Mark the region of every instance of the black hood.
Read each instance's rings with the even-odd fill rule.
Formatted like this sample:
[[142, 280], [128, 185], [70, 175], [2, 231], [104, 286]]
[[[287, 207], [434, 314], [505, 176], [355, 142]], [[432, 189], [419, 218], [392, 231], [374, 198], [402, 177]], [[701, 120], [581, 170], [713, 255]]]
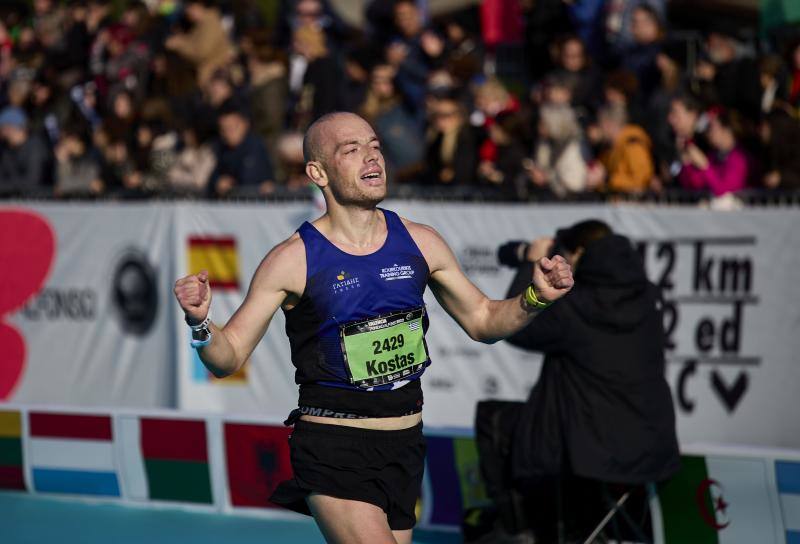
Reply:
[[656, 289], [648, 282], [641, 258], [627, 238], [620, 235], [610, 235], [589, 244], [575, 267], [575, 287], [568, 297], [578, 313], [588, 322], [600, 324], [614, 330], [624, 331], [636, 327], [652, 310], [656, 302]]

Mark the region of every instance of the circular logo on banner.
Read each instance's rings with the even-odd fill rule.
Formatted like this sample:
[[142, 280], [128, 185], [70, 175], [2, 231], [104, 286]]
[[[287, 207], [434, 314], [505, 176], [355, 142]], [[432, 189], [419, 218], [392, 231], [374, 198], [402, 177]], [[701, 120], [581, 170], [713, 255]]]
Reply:
[[154, 324], [158, 308], [158, 288], [156, 278], [156, 271], [143, 252], [137, 249], [130, 249], [121, 256], [113, 270], [111, 299], [123, 330], [127, 333], [139, 336], [146, 335]]

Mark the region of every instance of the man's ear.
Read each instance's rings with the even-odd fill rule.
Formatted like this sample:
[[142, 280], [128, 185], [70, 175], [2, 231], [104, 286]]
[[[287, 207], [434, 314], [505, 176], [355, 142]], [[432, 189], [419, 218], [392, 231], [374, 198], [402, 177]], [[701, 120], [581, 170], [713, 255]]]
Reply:
[[306, 163], [305, 171], [307, 175], [312, 181], [315, 184], [320, 188], [324, 188], [328, 183], [327, 175], [322, 165], [319, 161], [310, 161]]

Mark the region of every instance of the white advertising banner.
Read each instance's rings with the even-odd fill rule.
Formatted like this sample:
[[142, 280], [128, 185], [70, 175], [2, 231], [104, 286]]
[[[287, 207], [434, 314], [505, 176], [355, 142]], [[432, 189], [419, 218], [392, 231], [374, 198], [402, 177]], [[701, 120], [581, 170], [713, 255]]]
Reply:
[[[505, 241], [551, 235], [557, 229], [587, 218], [601, 218], [634, 241], [644, 255], [650, 278], [664, 288], [666, 304], [665, 323], [669, 341], [667, 376], [675, 401], [680, 440], [685, 444], [700, 441], [790, 447], [800, 447], [800, 420], [784, 416], [795, 411], [800, 369], [793, 354], [800, 348], [800, 339], [794, 332], [800, 320], [800, 293], [792, 284], [800, 263], [800, 214], [791, 210], [747, 210], [729, 213], [690, 208], [660, 208], [625, 206], [543, 206], [390, 202], [386, 206], [408, 218], [434, 226], [447, 240], [469, 277], [490, 297], [504, 297], [514, 271], [497, 265], [496, 248]], [[486, 345], [472, 342], [427, 292], [426, 300], [431, 318], [428, 341], [433, 363], [424, 376], [426, 422], [435, 426], [471, 427], [476, 401], [487, 398], [524, 399], [538, 375], [541, 357], [501, 343]], [[193, 252], [220, 253], [233, 239], [237, 274], [235, 282], [214, 289], [214, 318], [226, 320], [244, 295], [250, 277], [266, 251], [320, 211], [308, 206], [228, 205], [180, 208], [176, 228], [176, 252], [184, 260]], [[181, 369], [179, 402], [182, 408], [258, 412], [274, 417], [286, 416], [297, 400], [282, 314], [278, 313], [243, 376], [218, 381], [206, 374], [189, 349], [180, 350]], [[195, 257], [198, 263], [209, 263], [208, 257]]]
[[175, 324], [170, 311], [171, 279], [174, 275], [170, 244], [172, 208], [149, 205], [98, 205], [26, 204], [26, 206], [0, 205], [0, 344], [0, 400], [42, 404], [167, 407], [175, 405], [175, 368], [172, 355]]
[[[212, 319], [223, 324], [241, 303], [255, 269], [269, 249], [292, 234], [301, 223], [322, 213], [312, 204], [160, 204], [141, 205], [74, 205], [54, 204], [0, 208], [0, 339], [7, 348], [1, 353], [0, 398], [19, 402], [151, 407], [174, 406], [184, 410], [257, 414], [274, 419], [285, 417], [296, 405], [297, 393], [282, 311], [276, 317], [242, 373], [222, 380], [211, 377], [188, 346], [189, 334], [171, 291], [175, 278], [207, 267], [212, 273]], [[664, 288], [668, 345], [667, 378], [675, 400], [679, 437], [684, 445], [696, 441], [800, 448], [800, 419], [795, 417], [800, 370], [795, 354], [800, 350], [800, 292], [794, 284], [800, 264], [800, 214], [791, 209], [755, 209], [721, 213], [697, 208], [581, 205], [564, 206], [391, 202], [385, 206], [413, 220], [434, 226], [447, 240], [469, 277], [490, 297], [504, 297], [514, 271], [498, 266], [495, 249], [504, 242], [550, 235], [557, 229], [588, 218], [600, 218], [635, 242], [644, 256], [650, 278]], [[428, 293], [426, 299], [431, 319], [427, 340], [433, 363], [424, 376], [426, 424], [439, 427], [472, 427], [475, 403], [485, 398], [524, 399], [538, 375], [541, 357], [501, 343], [486, 345], [472, 342]]]

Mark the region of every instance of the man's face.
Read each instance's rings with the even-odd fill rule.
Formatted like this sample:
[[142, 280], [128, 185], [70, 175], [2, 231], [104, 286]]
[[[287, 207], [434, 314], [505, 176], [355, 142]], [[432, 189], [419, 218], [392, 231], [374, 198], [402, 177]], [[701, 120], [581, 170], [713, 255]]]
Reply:
[[634, 40], [639, 44], [649, 44], [658, 40], [660, 31], [658, 23], [648, 11], [643, 9], [635, 9], [632, 16], [632, 32]]
[[386, 183], [385, 162], [377, 136], [369, 124], [356, 115], [343, 115], [327, 122], [322, 128], [322, 150], [323, 156], [322, 165], [327, 175], [330, 188], [337, 202], [341, 204], [353, 204], [371, 207], [383, 200], [386, 195]]
[[393, 68], [387, 65], [379, 65], [374, 68], [371, 77], [371, 87], [374, 94], [379, 98], [384, 99], [391, 98], [394, 94], [394, 84], [393, 82], [395, 74]]
[[449, 132], [460, 129], [462, 119], [459, 105], [455, 100], [445, 99], [441, 99], [434, 105], [432, 113], [435, 128], [441, 132]]
[[219, 119], [219, 129], [220, 135], [227, 146], [234, 148], [241, 144], [246, 137], [249, 125], [246, 119], [238, 113], [230, 113], [232, 114], [222, 115]]
[[421, 30], [421, 22], [420, 15], [416, 6], [408, 2], [400, 2], [395, 8], [394, 15], [395, 23], [399, 31], [405, 36], [410, 38], [418, 34]]
[[571, 72], [577, 72], [584, 68], [585, 62], [584, 49], [582, 43], [578, 40], [572, 39], [564, 43], [561, 52], [560, 58], [562, 66], [567, 70]]
[[670, 110], [668, 116], [668, 121], [676, 136], [687, 138], [691, 137], [694, 131], [694, 127], [697, 120], [697, 115], [695, 112], [688, 110], [682, 102], [678, 100], [674, 100], [671, 104]]

